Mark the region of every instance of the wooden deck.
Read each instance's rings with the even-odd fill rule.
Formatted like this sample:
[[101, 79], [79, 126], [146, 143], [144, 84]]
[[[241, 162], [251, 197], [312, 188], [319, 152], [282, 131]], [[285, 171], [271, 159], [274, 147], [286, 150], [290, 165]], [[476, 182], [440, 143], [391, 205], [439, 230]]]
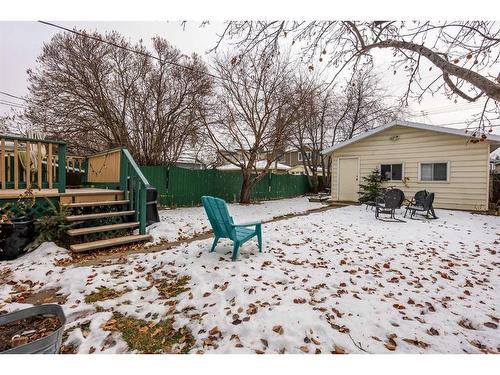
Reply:
[[[33, 189], [34, 197], [63, 197], [86, 196], [100, 196], [117, 195], [121, 195], [124, 193], [120, 190], [107, 189], [99, 188], [80, 188], [72, 189], [68, 188], [65, 193], [59, 193], [57, 189]], [[0, 189], [0, 199], [7, 199], [18, 198], [26, 190], [22, 189]]]

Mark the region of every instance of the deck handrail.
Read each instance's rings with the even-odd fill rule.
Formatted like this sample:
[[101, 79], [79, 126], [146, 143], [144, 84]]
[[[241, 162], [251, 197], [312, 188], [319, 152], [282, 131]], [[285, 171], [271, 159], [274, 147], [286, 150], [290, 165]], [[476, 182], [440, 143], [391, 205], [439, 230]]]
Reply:
[[1, 136], [0, 134], [0, 138], [7, 140], [16, 140], [24, 142], [29, 141], [27, 142], [38, 143], [38, 142], [45, 143], [58, 144], [62, 144], [66, 145], [66, 142], [57, 140], [41, 139], [32, 138], [23, 136], [22, 135], [6, 134], [2, 134]]
[[146, 223], [147, 197], [147, 189], [151, 186], [126, 147], [121, 147], [120, 172], [120, 189], [127, 192], [130, 207], [135, 210], [136, 219], [140, 224], [139, 228], [140, 234], [145, 234]]
[[[59, 193], [64, 193], [66, 188], [66, 143], [62, 141], [31, 138], [20, 135], [6, 134], [0, 134], [0, 181], [1, 189], [6, 189], [9, 183], [15, 189], [19, 189], [20, 183], [24, 184], [27, 189], [36, 184], [38, 189], [42, 189], [45, 183], [48, 188], [52, 188], [55, 183], [55, 178], [57, 173], [57, 185]], [[7, 143], [12, 142], [12, 150], [7, 150]], [[20, 161], [24, 170], [24, 174], [21, 174], [19, 165]], [[57, 158], [53, 151], [53, 146], [57, 146]], [[32, 170], [32, 165], [37, 167]], [[45, 166], [45, 179], [44, 176], [44, 164]], [[61, 159], [65, 162], [60, 163]]]

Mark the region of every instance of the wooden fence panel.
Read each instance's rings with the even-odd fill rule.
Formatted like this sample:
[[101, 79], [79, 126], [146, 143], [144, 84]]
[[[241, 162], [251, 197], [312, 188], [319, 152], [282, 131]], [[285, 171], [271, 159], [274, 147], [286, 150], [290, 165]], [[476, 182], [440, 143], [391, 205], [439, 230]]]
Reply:
[[[238, 202], [242, 183], [242, 176], [240, 172], [230, 172], [211, 169], [207, 170], [193, 170], [176, 167], [158, 166], [142, 166], [141, 169], [151, 185], [158, 189], [158, 202], [160, 206], [199, 206], [202, 195], [209, 195], [219, 197], [229, 202]], [[302, 195], [308, 192], [309, 188], [306, 176], [296, 175], [280, 175], [268, 173], [254, 188], [251, 195], [251, 200], [263, 200], [289, 198]]]

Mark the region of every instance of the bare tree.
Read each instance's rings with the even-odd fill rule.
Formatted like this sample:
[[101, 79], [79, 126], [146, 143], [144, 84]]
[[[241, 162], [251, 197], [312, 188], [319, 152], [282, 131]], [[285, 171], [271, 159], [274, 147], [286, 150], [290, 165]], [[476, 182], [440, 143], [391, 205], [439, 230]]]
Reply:
[[207, 68], [197, 55], [185, 56], [163, 39], [158, 37], [153, 39], [153, 54], [149, 53], [143, 44], [132, 45], [115, 31], [102, 35], [96, 32], [88, 34], [81, 30], [80, 35], [69, 33], [56, 34], [50, 42], [44, 45], [42, 53], [37, 60], [38, 68], [28, 71], [29, 84], [28, 109], [25, 114], [26, 119], [49, 135], [63, 138], [74, 152], [95, 152], [118, 146], [127, 146], [140, 165], [166, 164], [175, 162], [185, 147], [196, 142], [200, 121], [199, 115], [206, 97], [211, 94], [212, 78], [206, 74]]
[[295, 123], [292, 140], [292, 144], [302, 155], [302, 162], [305, 173], [308, 178], [311, 192], [317, 193], [321, 187], [319, 177], [320, 173], [323, 177], [326, 170], [325, 158], [321, 153], [322, 150], [330, 145], [333, 134], [332, 122], [333, 118], [334, 99], [333, 90], [324, 90], [322, 86], [324, 86], [318, 76], [307, 76], [301, 75], [295, 88], [299, 91], [296, 95], [303, 98], [303, 104], [295, 119]]
[[337, 143], [345, 141], [364, 132], [394, 120], [404, 114], [404, 110], [396, 100], [393, 104], [387, 100], [387, 92], [382, 83], [382, 78], [369, 67], [355, 71], [350, 79], [335, 88], [324, 89], [325, 85], [317, 75], [310, 75], [300, 81], [297, 85], [297, 90], [303, 90], [303, 106], [297, 115], [293, 143], [302, 154], [304, 169], [309, 179], [312, 191], [317, 191], [319, 184], [318, 172], [321, 170], [330, 176], [331, 170], [331, 158], [321, 155], [321, 151]]
[[[484, 138], [492, 129], [500, 118], [499, 104], [500, 100], [500, 75], [498, 71], [500, 36], [499, 23], [482, 21], [451, 21], [441, 22], [419, 21], [374, 21], [368, 22], [346, 21], [312, 21], [308, 22], [286, 21], [233, 21], [228, 23], [220, 39], [232, 39], [240, 46], [242, 54], [257, 47], [270, 51], [277, 50], [282, 40], [287, 40], [290, 44], [298, 46], [303, 60], [313, 68], [316, 61], [327, 59], [329, 65], [337, 69], [334, 79], [347, 68], [373, 62], [373, 49], [389, 49], [394, 55], [389, 67], [396, 73], [399, 69], [407, 73], [408, 81], [407, 89], [402, 98], [402, 102], [407, 102], [410, 96], [420, 101], [425, 93], [442, 92], [455, 101], [460, 98], [468, 102], [475, 102], [481, 98], [485, 97], [482, 111], [470, 119], [469, 126], [474, 136]], [[435, 75], [429, 84], [423, 84], [422, 70], [428, 73], [433, 68], [437, 68]]]
[[339, 112], [335, 122], [333, 142], [341, 142], [352, 138], [361, 133], [372, 129], [380, 125], [386, 124], [400, 117], [403, 112], [403, 108], [397, 103], [393, 104], [387, 101], [387, 91], [382, 85], [380, 75], [376, 74], [372, 69], [368, 68], [354, 72], [350, 80], [346, 81], [344, 85], [340, 86], [338, 91], [336, 104]]
[[[293, 120], [300, 104], [291, 89], [293, 68], [288, 59], [278, 55], [262, 53], [256, 50], [241, 57], [219, 56], [214, 60], [216, 74], [220, 77], [216, 91], [210, 116], [205, 116], [205, 125], [209, 136], [221, 157], [227, 162], [240, 167], [243, 176], [240, 203], [249, 203], [252, 188], [263, 178], [284, 150], [290, 139]], [[237, 149], [244, 157], [240, 159], [228, 156]]]

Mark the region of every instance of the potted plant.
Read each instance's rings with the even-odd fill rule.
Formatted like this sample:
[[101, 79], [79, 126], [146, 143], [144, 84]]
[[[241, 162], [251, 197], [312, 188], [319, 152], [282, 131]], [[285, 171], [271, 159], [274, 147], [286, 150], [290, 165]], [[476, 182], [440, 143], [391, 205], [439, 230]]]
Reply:
[[0, 260], [11, 260], [16, 258], [25, 252], [25, 248], [32, 242], [35, 236], [35, 229], [34, 220], [30, 214], [30, 210], [33, 206], [35, 202], [35, 198], [32, 189], [27, 189], [24, 193], [19, 196], [18, 200], [14, 203], [8, 203], [0, 208]]
[[54, 354], [59, 353], [66, 319], [62, 307], [56, 304], [44, 304], [20, 310], [0, 316], [0, 354]]

